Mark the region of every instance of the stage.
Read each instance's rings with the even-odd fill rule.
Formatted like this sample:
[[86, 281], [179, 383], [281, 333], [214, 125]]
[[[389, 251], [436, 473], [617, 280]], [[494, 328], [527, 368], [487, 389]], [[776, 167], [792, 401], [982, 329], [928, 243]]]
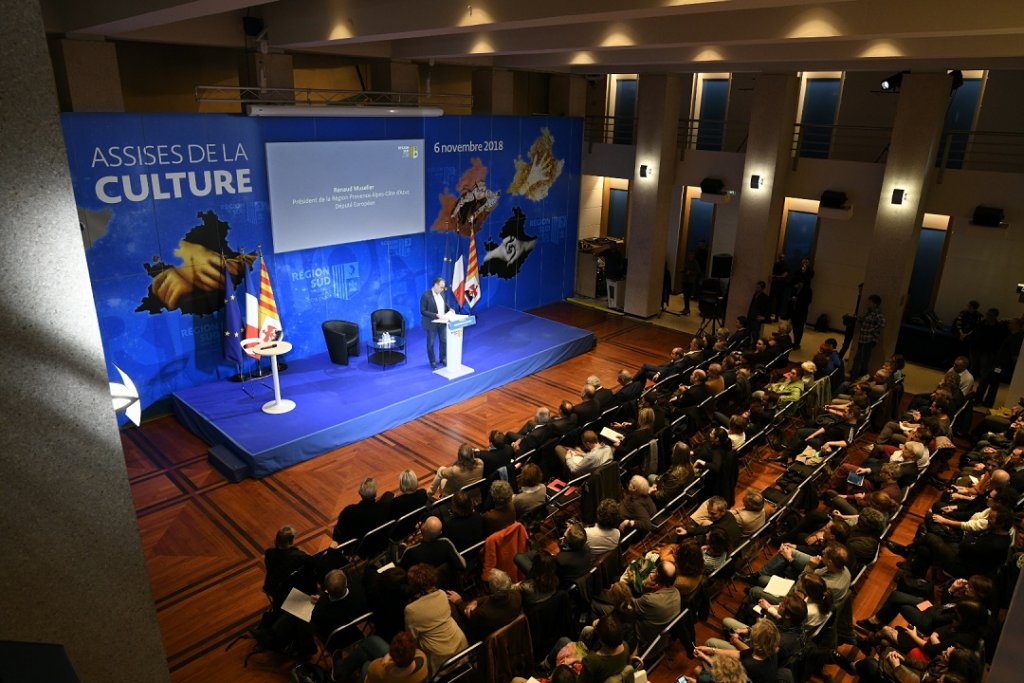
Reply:
[[361, 340], [360, 356], [350, 359], [350, 366], [332, 365], [326, 352], [305, 359], [287, 359], [288, 370], [280, 374], [282, 397], [296, 402], [296, 409], [284, 415], [265, 415], [260, 406], [274, 398], [269, 371], [264, 379], [245, 383], [255, 396], [246, 395], [241, 384], [223, 380], [173, 393], [173, 409], [179, 421], [208, 444], [225, 446], [251, 467], [252, 476], [263, 476], [346, 445], [534, 373], [590, 350], [596, 342], [593, 333], [500, 306], [478, 312], [476, 325], [466, 329], [462, 361], [476, 372], [450, 381], [431, 372], [425, 351], [425, 334], [416, 320], [407, 328], [407, 363], [384, 369], [367, 361], [365, 340]]

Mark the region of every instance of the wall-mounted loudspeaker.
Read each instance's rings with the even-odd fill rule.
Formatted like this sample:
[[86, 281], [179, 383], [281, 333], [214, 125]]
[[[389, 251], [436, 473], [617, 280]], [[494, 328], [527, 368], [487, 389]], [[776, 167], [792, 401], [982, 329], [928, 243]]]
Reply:
[[971, 222], [973, 225], [989, 227], [1004, 227], [1005, 211], [1001, 208], [980, 205], [975, 208]]
[[712, 255], [712, 259], [710, 271], [710, 278], [721, 279], [730, 278], [731, 274], [733, 258], [731, 254], [722, 253]]
[[701, 181], [700, 186], [702, 193], [713, 194], [719, 195], [723, 194], [724, 184], [721, 179], [708, 177]]
[[245, 16], [247, 17], [243, 17], [243, 29], [246, 36], [253, 38], [257, 37], [264, 30], [264, 21], [258, 17]]
[[820, 206], [825, 208], [838, 209], [842, 208], [846, 205], [847, 199], [846, 193], [841, 191], [826, 190], [821, 194], [820, 201]]

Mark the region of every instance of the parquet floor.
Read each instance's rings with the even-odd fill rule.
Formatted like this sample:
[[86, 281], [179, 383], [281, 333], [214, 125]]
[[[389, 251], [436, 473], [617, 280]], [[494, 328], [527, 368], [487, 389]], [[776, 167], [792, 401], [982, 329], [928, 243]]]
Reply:
[[[666, 357], [668, 350], [689, 340], [685, 333], [565, 302], [531, 311], [538, 315], [593, 331], [599, 342], [594, 350], [554, 367], [262, 479], [229, 484], [206, 463], [207, 446], [168, 416], [122, 432], [125, 456], [168, 663], [175, 683], [219, 681], [285, 682], [291, 662], [264, 653], [256, 656], [243, 668], [248, 640], [227, 651], [226, 646], [257, 621], [267, 602], [260, 589], [263, 580], [262, 555], [279, 527], [289, 523], [297, 530], [297, 543], [310, 553], [326, 547], [339, 509], [357, 499], [357, 486], [366, 476], [375, 476], [386, 488], [397, 489], [398, 473], [410, 467], [426, 482], [439, 465], [453, 462], [458, 445], [464, 441], [484, 446], [489, 429], [519, 427], [539, 405], [556, 406], [561, 399], [575, 399], [587, 375], [596, 374], [611, 388], [619, 369]], [[876, 569], [862, 587], [856, 610], [857, 619], [872, 612], [884, 598], [897, 558], [884, 551]], [[675, 647], [667, 661], [652, 676], [654, 683], [665, 683], [693, 670], [694, 663]], [[776, 465], [755, 465], [754, 476], [744, 475], [740, 486], [765, 486], [781, 472]], [[919, 516], [914, 515], [932, 502], [922, 495], [893, 538], [901, 543], [910, 539]], [[701, 639], [715, 635], [711, 628], [700, 627]]]

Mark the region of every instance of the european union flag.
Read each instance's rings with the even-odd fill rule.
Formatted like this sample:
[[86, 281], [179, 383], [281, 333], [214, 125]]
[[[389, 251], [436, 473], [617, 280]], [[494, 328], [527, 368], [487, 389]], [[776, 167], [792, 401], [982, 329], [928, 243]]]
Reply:
[[242, 321], [240, 309], [235, 292], [235, 287], [225, 260], [224, 267], [225, 299], [225, 318], [223, 345], [223, 352], [225, 360], [236, 365], [241, 365], [244, 357], [241, 345], [242, 335]]

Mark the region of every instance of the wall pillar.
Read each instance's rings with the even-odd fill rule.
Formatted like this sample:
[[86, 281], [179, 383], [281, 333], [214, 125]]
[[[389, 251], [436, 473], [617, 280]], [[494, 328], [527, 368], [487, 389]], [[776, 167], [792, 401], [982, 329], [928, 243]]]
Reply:
[[0, 204], [5, 208], [0, 217], [0, 283], [4, 329], [4, 389], [0, 394], [5, 446], [0, 462], [3, 497], [0, 599], [5, 617], [0, 621], [0, 640], [63, 644], [80, 680], [130, 683], [170, 681], [127, 476], [125, 459], [112, 407], [107, 372], [58, 111], [55, 82], [39, 2], [0, 0], [0, 39], [6, 60], [0, 80]]
[[[666, 250], [675, 179], [680, 92], [679, 76], [641, 75], [638, 83], [636, 153], [629, 194], [627, 246], [628, 268], [624, 304], [624, 312], [641, 317], [650, 317], [660, 312]], [[641, 166], [648, 166], [654, 176], [641, 177]]]
[[87, 112], [124, 112], [124, 102], [115, 44], [99, 40], [60, 39], [58, 43], [58, 53], [55, 57], [55, 72], [61, 108], [68, 111]]
[[[744, 167], [739, 194], [738, 224], [725, 325], [733, 330], [737, 316], [746, 314], [757, 281], [768, 281], [779, 244], [779, 238], [785, 200], [786, 179], [790, 170], [793, 127], [797, 113], [799, 82], [796, 74], [759, 74], [756, 81], [752, 104]], [[752, 174], [765, 179], [762, 187], [753, 190], [749, 185]]]
[[549, 85], [549, 113], [558, 116], [584, 117], [586, 113], [587, 97], [587, 82], [585, 77], [561, 74], [550, 76]]
[[[257, 51], [248, 53], [245, 57], [247, 67], [239, 73], [239, 83], [242, 87], [261, 88], [277, 88], [289, 90], [294, 88], [294, 80], [293, 59], [291, 55]], [[294, 102], [294, 97], [289, 94], [275, 93], [263, 93], [259, 99], [271, 102]]]
[[[409, 62], [401, 62], [386, 60], [372, 62], [370, 74], [371, 89], [375, 91], [399, 93], [414, 93], [418, 96], [420, 84], [419, 79], [419, 65]], [[405, 104], [417, 104], [418, 100]]]
[[[902, 318], [920, 234], [927, 183], [934, 168], [946, 110], [949, 102], [951, 82], [950, 76], [944, 73], [913, 73], [905, 75], [902, 83], [881, 190], [865, 275], [864, 297], [877, 293], [882, 299], [882, 310], [886, 319], [886, 325], [869, 365], [873, 370], [894, 352]], [[892, 204], [894, 189], [902, 189], [906, 193], [900, 205]]]
[[515, 113], [514, 98], [514, 74], [510, 71], [499, 70], [487, 68], [474, 70], [472, 77], [473, 115], [511, 115]]

